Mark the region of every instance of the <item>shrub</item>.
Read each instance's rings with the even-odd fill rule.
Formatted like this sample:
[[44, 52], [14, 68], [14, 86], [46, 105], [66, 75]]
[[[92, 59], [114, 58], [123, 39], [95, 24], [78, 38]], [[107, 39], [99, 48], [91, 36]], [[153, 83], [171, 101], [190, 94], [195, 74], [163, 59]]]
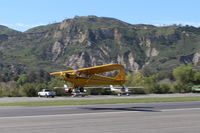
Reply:
[[192, 65], [180, 65], [180, 66], [173, 70], [173, 75], [178, 83], [181, 83], [182, 85], [188, 83], [194, 82], [195, 79], [195, 74], [196, 76], [197, 77], [199, 77], [199, 75], [196, 75], [196, 73], [198, 73], [193, 67]]
[[191, 92], [191, 87], [186, 84], [180, 83], [176, 83], [174, 86], [174, 92], [179, 93], [184, 93]]
[[19, 97], [24, 96], [24, 95], [21, 89], [19, 88], [14, 88], [2, 87], [4, 88], [0, 88], [0, 96], [3, 97]]
[[37, 92], [35, 84], [31, 83], [28, 83], [22, 86], [23, 93], [24, 91], [25, 96], [32, 97], [37, 96]]
[[148, 92], [146, 92], [145, 88], [134, 88], [133, 90], [133, 94], [146, 94]]
[[112, 93], [109, 88], [88, 88], [90, 89], [85, 89], [87, 90], [87, 94], [90, 95], [110, 95]]
[[53, 90], [55, 91], [57, 96], [66, 96], [65, 90], [61, 88], [58, 88]]
[[170, 91], [170, 86], [167, 84], [155, 84], [153, 88], [152, 87], [152, 92], [158, 94], [162, 94], [171, 92]]

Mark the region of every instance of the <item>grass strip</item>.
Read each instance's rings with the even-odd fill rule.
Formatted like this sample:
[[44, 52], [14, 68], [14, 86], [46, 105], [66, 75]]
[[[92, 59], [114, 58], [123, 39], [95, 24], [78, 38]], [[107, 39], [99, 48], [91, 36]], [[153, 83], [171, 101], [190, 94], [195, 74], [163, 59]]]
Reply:
[[58, 106], [75, 105], [84, 105], [101, 104], [110, 104], [127, 103], [142, 103], [159, 102], [177, 102], [194, 101], [200, 101], [200, 96], [191, 96], [187, 97], [169, 97], [151, 98], [122, 98], [98, 99], [72, 99], [62, 100], [40, 101], [21, 102], [5, 103], [0, 103], [0, 106]]

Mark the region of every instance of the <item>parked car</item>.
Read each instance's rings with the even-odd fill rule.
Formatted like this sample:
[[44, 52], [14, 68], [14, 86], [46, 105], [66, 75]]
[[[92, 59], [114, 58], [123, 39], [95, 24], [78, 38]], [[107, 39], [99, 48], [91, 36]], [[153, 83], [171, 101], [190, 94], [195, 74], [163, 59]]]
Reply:
[[41, 97], [52, 97], [56, 96], [56, 93], [54, 91], [47, 89], [42, 89], [39, 93], [38, 91], [38, 96]]

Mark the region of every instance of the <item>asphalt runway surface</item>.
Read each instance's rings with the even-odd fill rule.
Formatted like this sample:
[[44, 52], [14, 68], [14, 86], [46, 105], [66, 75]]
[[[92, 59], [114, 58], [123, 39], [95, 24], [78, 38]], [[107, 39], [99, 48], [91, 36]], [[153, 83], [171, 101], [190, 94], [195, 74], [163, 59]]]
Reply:
[[55, 132], [64, 133], [106, 133], [168, 133], [200, 133], [200, 101], [195, 102], [174, 102], [152, 103], [142, 103], [120, 104], [98, 105], [67, 106], [45, 107], [0, 107], [0, 133], [31, 133], [46, 132], [51, 133]]

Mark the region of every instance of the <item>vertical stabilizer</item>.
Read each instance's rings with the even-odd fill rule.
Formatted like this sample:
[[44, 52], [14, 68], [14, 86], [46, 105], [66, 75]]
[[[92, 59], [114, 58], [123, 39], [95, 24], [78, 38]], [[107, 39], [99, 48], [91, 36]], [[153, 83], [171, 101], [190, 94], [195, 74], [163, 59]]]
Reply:
[[114, 85], [110, 85], [110, 90], [113, 91], [115, 90], [113, 86]]
[[67, 91], [70, 89], [68, 87], [65, 83], [64, 85], [64, 90]]
[[125, 81], [125, 70], [120, 70], [118, 74], [117, 74], [115, 78], [116, 80], [120, 80]]

